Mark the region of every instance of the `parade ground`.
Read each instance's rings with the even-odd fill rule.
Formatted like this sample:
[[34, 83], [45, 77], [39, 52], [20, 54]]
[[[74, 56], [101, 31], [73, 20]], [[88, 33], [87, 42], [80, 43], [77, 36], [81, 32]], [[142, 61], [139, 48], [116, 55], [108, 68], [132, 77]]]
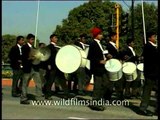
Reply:
[[[70, 103], [69, 101], [68, 103], [69, 99], [64, 99], [59, 93], [59, 97], [58, 95], [54, 95], [52, 96], [53, 100], [48, 101], [44, 100], [38, 102], [37, 104], [34, 100], [30, 100], [30, 104], [28, 105], [24, 105], [20, 104], [20, 98], [18, 97], [12, 97], [11, 94], [11, 79], [2, 79], [2, 119], [78, 119], [83, 119], [87, 120], [92, 119], [146, 119], [144, 120], [149, 119], [149, 120], [154, 119], [158, 119], [158, 117], [156, 116], [149, 117], [140, 115], [139, 116], [136, 112], [138, 109], [140, 103], [140, 99], [127, 99], [128, 102], [129, 100], [129, 105], [122, 105], [118, 104], [116, 105], [112, 105], [104, 106], [107, 108], [103, 111], [94, 111], [90, 109], [87, 105], [88, 104], [76, 104], [81, 100], [90, 100], [91, 96], [90, 95], [82, 96], [75, 96], [72, 98], [70, 98]], [[35, 93], [34, 83], [33, 81], [29, 84], [28, 91], [28, 96], [33, 97]], [[154, 96], [154, 92], [153, 90], [151, 100], [151, 104], [152, 105], [147, 108], [154, 113], [156, 100]], [[55, 101], [59, 101], [59, 103], [57, 102]]]

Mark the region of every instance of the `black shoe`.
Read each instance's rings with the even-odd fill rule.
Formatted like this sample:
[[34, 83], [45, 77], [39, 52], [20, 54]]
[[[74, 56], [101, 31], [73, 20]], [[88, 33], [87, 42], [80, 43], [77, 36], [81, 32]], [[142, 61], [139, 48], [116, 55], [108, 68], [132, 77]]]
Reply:
[[90, 106], [89, 105], [90, 109], [98, 111], [104, 111], [105, 109], [105, 107], [101, 106]]
[[12, 97], [20, 97], [22, 95], [20, 94], [12, 94]]
[[20, 101], [20, 104], [24, 104], [27, 105], [31, 103], [27, 100], [23, 101]]
[[153, 116], [153, 113], [150, 112], [146, 110], [145, 111], [139, 110], [137, 114], [147, 116]]

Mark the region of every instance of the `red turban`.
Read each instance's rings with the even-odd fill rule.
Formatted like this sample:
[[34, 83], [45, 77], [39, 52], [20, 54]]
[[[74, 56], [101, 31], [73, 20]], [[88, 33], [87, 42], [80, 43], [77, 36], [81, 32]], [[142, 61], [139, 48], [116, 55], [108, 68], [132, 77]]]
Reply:
[[100, 29], [95, 27], [95, 28], [92, 29], [91, 32], [94, 38], [98, 36], [97, 35], [101, 33], [103, 31]]

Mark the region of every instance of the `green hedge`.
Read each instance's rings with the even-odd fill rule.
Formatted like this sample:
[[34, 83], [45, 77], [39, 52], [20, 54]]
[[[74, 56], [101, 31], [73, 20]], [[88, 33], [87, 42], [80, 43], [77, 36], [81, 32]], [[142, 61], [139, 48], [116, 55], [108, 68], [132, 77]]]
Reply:
[[2, 78], [12, 78], [13, 73], [12, 70], [2, 70]]

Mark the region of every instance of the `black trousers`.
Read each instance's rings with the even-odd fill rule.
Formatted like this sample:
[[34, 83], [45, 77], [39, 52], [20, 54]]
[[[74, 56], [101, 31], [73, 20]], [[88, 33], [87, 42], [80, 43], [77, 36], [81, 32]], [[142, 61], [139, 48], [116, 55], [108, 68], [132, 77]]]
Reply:
[[[141, 89], [142, 87], [141, 80], [137, 78], [136, 80], [132, 81], [125, 81], [125, 95], [128, 96], [137, 96], [141, 95]], [[133, 91], [130, 90], [131, 88], [132, 90]]]
[[82, 91], [85, 90], [85, 89], [87, 85], [90, 81], [90, 78], [86, 72], [85, 68], [81, 67], [78, 69], [78, 70], [73, 73], [69, 74], [68, 75], [68, 86], [69, 90], [71, 90], [71, 86], [72, 82], [71, 84], [72, 80], [74, 82], [73, 87], [73, 91], [76, 91], [78, 86], [78, 90]]
[[106, 100], [110, 100], [111, 99], [112, 91], [112, 87], [111, 83], [108, 78], [107, 74], [102, 74], [104, 75], [98, 76], [94, 75], [94, 83], [93, 94], [92, 98], [93, 96], [93, 100], [97, 101], [98, 104], [98, 100], [102, 100], [100, 99]]
[[18, 94], [18, 92], [22, 90], [22, 83], [23, 71], [20, 69], [17, 70], [13, 69], [12, 83], [12, 94]]
[[148, 109], [147, 108], [149, 104], [151, 94], [152, 88], [153, 90], [154, 85], [157, 85], [156, 80], [148, 78], [145, 78], [145, 81], [143, 91], [142, 98], [140, 106], [140, 110], [144, 111]]
[[63, 73], [57, 69], [55, 69], [53, 70], [47, 71], [46, 74], [46, 78], [45, 76], [46, 80], [46, 83], [44, 85], [44, 89], [43, 89], [45, 93], [44, 93], [46, 97], [48, 97], [52, 96], [52, 91], [51, 90], [52, 86], [56, 79], [66, 94], [68, 93], [68, 91], [66, 83], [66, 79], [64, 75], [64, 73]]

